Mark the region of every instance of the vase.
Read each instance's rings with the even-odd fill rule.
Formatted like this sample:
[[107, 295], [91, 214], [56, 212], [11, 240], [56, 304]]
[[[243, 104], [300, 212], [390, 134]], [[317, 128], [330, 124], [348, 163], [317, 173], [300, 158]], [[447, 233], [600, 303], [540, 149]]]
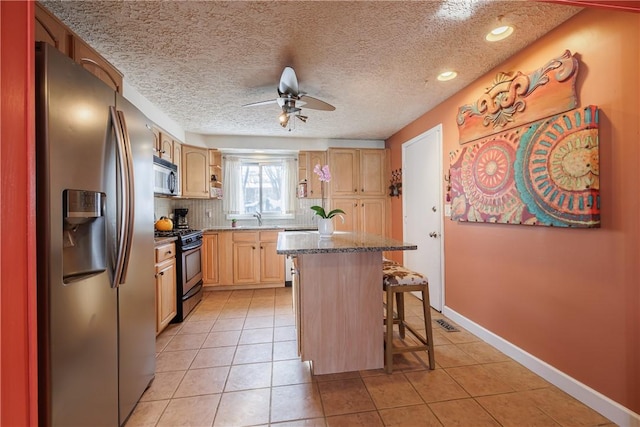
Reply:
[[321, 218], [319, 219], [318, 220], [318, 231], [321, 238], [329, 238], [333, 234], [334, 230], [333, 222], [331, 218]]

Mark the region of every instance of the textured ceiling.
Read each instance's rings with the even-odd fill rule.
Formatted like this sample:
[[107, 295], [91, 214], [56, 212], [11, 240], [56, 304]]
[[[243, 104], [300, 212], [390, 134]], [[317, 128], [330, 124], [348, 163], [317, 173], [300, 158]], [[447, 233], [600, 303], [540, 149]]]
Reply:
[[[450, 0], [446, 1], [365, 1], [317, 2], [288, 1], [266, 2], [232, 1], [186, 2], [98, 1], [43, 1], [44, 5], [123, 73], [127, 82], [189, 132], [222, 135], [286, 136], [347, 139], [385, 139], [579, 11], [580, 8], [527, 1]], [[294, 126], [290, 133], [278, 124], [279, 107], [275, 104], [248, 108], [241, 105], [275, 98], [277, 85], [283, 68], [288, 65], [295, 69], [301, 90], [336, 107], [334, 112], [302, 110], [309, 118], [307, 124], [293, 119]], [[484, 36], [498, 21], [498, 17], [517, 28], [509, 39], [494, 43], [485, 42]], [[456, 69], [459, 78], [448, 82], [438, 82], [434, 77], [445, 69]]]

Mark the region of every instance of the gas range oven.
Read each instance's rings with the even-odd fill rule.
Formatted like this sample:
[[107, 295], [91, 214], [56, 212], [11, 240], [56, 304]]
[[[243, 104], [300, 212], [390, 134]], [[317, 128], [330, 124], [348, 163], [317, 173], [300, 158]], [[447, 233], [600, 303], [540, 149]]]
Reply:
[[176, 249], [176, 266], [177, 306], [177, 313], [172, 323], [182, 322], [201, 300], [203, 292], [202, 271], [202, 244], [203, 234], [201, 230], [189, 229], [176, 229], [169, 231], [155, 231], [155, 237], [178, 237], [175, 243]]

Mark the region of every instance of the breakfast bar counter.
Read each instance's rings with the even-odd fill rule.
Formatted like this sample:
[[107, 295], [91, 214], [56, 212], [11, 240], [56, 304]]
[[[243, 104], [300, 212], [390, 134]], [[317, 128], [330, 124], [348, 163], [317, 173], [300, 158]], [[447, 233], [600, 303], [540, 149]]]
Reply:
[[417, 250], [416, 245], [365, 233], [336, 232], [329, 238], [322, 237], [315, 231], [279, 232], [276, 253], [293, 256], [296, 273], [293, 278], [293, 294], [298, 340], [298, 351], [303, 361], [310, 361], [314, 375], [361, 370], [378, 369], [384, 368], [382, 286], [382, 251]]

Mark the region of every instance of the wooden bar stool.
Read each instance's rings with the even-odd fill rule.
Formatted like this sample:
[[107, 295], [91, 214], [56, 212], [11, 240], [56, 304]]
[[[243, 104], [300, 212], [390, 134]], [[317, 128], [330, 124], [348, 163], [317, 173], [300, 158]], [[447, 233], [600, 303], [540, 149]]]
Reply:
[[[428, 280], [424, 275], [410, 270], [392, 261], [383, 259], [383, 289], [386, 293], [387, 315], [383, 322], [386, 326], [385, 341], [385, 367], [387, 374], [392, 372], [393, 355], [406, 352], [427, 351], [430, 370], [435, 369], [434, 352], [428, 286]], [[424, 315], [426, 338], [405, 321], [404, 304], [404, 292], [422, 292], [423, 313]], [[422, 344], [403, 347], [393, 346], [393, 324], [398, 324], [400, 339], [405, 339], [405, 328]], [[394, 299], [396, 303], [396, 313], [394, 316]]]

